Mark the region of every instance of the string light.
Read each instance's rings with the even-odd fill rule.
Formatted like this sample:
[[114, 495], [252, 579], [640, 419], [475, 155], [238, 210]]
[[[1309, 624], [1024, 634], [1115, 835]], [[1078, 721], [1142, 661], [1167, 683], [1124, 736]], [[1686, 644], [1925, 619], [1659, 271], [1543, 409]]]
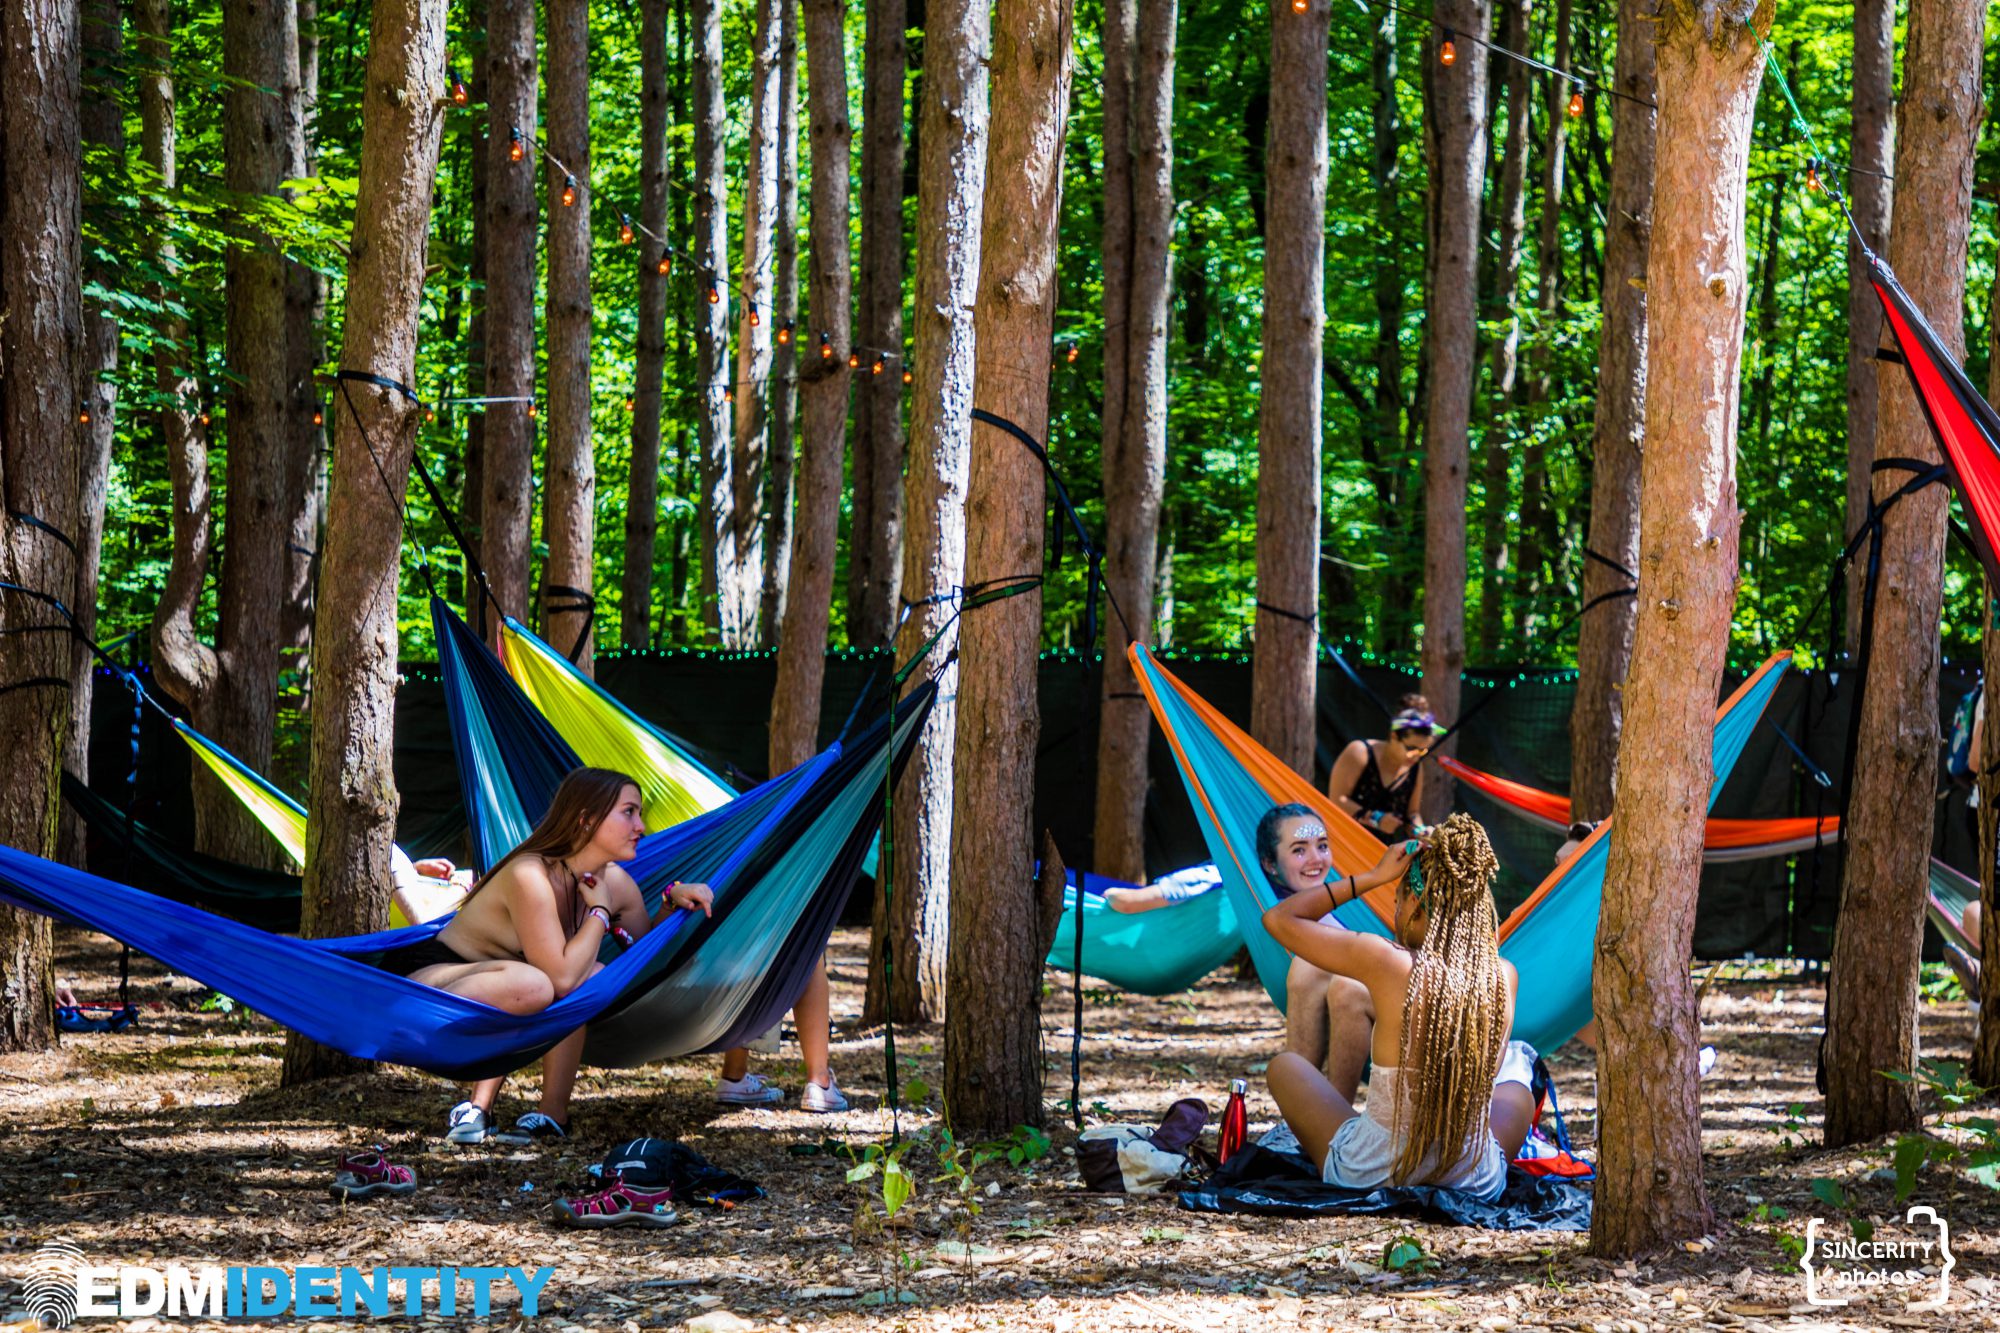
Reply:
[[723, 394], [723, 400], [725, 404], [734, 402], [733, 388], [725, 388]]
[[510, 127], [510, 136], [509, 157], [512, 162], [521, 162], [525, 156], [525, 146], [518, 126]]
[[1817, 170], [1819, 160], [1815, 158], [1808, 160], [1805, 173], [1805, 179], [1809, 191], [1820, 191], [1824, 189]]
[[200, 413], [198, 419], [200, 424], [205, 427], [211, 425], [211, 417], [209, 413], [204, 411]]
[[1454, 30], [1448, 27], [1443, 30], [1443, 37], [1440, 49], [1440, 63], [1447, 68], [1455, 65], [1457, 55]]
[[834, 350], [830, 341], [830, 335], [823, 332], [819, 335], [820, 347], [820, 354], [823, 360], [828, 360], [834, 358]]
[[1292, 0], [1292, 7], [1294, 11], [1299, 14], [1304, 14], [1308, 12], [1310, 4], [1310, 0]]
[[538, 405], [535, 401], [530, 401], [525, 412], [530, 419], [535, 419], [539, 417]]
[[324, 423], [324, 414], [322, 408], [316, 407], [313, 414], [312, 420], [312, 424], [316, 426], [322, 426]]
[[906, 366], [902, 373], [902, 382], [906, 385], [912, 384], [914, 379], [914, 374], [912, 369]]
[[1065, 360], [1068, 363], [1073, 364], [1079, 359], [1079, 346], [1075, 343], [1070, 343], [1066, 351]]
[[92, 415], [86, 400], [79, 403], [79, 410], [78, 419], [80, 424], [89, 425], [92, 420]]
[[469, 104], [469, 90], [454, 69], [451, 73], [451, 86], [450, 91], [451, 99], [456, 106], [463, 108]]
[[426, 408], [425, 419], [427, 423], [434, 423], [437, 419], [437, 413], [434, 407]]
[[707, 279], [706, 297], [709, 304], [716, 305], [720, 303], [721, 299], [719, 288], [715, 275], [711, 272]]
[[875, 375], [879, 375], [883, 373], [886, 367], [885, 359], [882, 356], [878, 355], [872, 364], [871, 373]]
[[1573, 118], [1580, 118], [1585, 112], [1585, 99], [1582, 90], [1573, 91], [1568, 103], [1568, 114]]
[[573, 175], [566, 175], [565, 184], [560, 196], [562, 205], [567, 208], [573, 206], [577, 197], [577, 184]]
[[629, 214], [621, 213], [620, 242], [627, 245], [632, 244], [636, 238]]
[[793, 321], [787, 320], [778, 331], [776, 336], [778, 344], [787, 345], [791, 343], [793, 335]]
[[628, 394], [624, 400], [625, 409], [629, 412], [635, 410], [636, 405], [634, 396]]
[[663, 251], [657, 265], [657, 271], [660, 276], [666, 276], [671, 273], [672, 265], [672, 257], [669, 252]]
[[750, 302], [748, 309], [748, 323], [753, 328], [761, 326], [761, 317], [755, 302]]

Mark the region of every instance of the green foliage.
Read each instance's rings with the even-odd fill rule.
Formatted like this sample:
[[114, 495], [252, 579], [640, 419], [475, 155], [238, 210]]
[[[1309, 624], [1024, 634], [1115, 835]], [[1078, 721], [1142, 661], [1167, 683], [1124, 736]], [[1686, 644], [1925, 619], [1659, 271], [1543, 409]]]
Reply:
[[[1916, 1133], [1901, 1135], [1891, 1147], [1891, 1163], [1896, 1179], [1896, 1200], [1900, 1204], [1913, 1194], [1919, 1172], [1928, 1164], [1959, 1172], [1990, 1189], [2000, 1189], [2000, 1123], [1988, 1117], [1940, 1118], [1935, 1127], [1941, 1134]], [[1946, 1114], [1960, 1113], [1992, 1092], [1971, 1080], [1958, 1062], [1923, 1059], [1915, 1076], [1896, 1071], [1884, 1071], [1884, 1076], [1898, 1082], [1914, 1083], [1931, 1092]]]

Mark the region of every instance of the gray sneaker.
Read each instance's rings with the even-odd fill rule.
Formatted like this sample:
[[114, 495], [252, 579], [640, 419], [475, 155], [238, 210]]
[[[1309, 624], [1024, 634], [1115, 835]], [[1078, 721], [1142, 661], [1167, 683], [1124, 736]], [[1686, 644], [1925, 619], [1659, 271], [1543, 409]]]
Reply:
[[529, 1146], [539, 1142], [560, 1142], [567, 1139], [567, 1126], [549, 1115], [536, 1111], [521, 1115], [511, 1130], [489, 1132], [489, 1138], [494, 1142], [514, 1146]]
[[473, 1102], [465, 1101], [454, 1107], [450, 1114], [446, 1138], [448, 1142], [460, 1144], [477, 1144], [485, 1141], [491, 1132], [491, 1121], [488, 1112]]
[[721, 1104], [760, 1107], [772, 1106], [784, 1099], [782, 1090], [769, 1084], [757, 1073], [750, 1072], [740, 1079], [719, 1078], [715, 1095], [716, 1101]]

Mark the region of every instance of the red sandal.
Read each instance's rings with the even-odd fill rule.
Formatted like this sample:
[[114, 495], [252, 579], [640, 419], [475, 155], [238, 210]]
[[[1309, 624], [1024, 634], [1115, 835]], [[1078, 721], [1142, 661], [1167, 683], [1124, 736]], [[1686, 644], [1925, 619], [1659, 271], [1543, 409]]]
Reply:
[[672, 1204], [673, 1194], [670, 1187], [647, 1191], [621, 1181], [598, 1193], [574, 1199], [558, 1199], [554, 1205], [554, 1221], [559, 1225], [590, 1229], [630, 1226], [662, 1228], [674, 1225], [678, 1219]]
[[330, 1192], [343, 1200], [365, 1199], [382, 1194], [398, 1196], [412, 1194], [416, 1188], [416, 1178], [411, 1168], [390, 1163], [378, 1145], [374, 1149], [355, 1152], [340, 1159]]

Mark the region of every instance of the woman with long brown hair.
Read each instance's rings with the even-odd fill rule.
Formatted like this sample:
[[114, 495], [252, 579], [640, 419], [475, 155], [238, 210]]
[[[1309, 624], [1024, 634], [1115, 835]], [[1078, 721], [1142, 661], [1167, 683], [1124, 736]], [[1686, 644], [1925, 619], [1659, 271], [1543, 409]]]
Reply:
[[[1498, 955], [1497, 913], [1490, 888], [1498, 863], [1481, 825], [1460, 813], [1420, 840], [1394, 843], [1372, 871], [1331, 881], [1320, 895], [1298, 893], [1281, 901], [1262, 918], [1269, 932], [1296, 955], [1330, 972], [1360, 981], [1370, 1013], [1372, 1071], [1366, 1108], [1355, 1109], [1356, 1087], [1337, 1087], [1308, 1060], [1290, 1051], [1273, 1058], [1266, 1077], [1279, 1109], [1328, 1182], [1352, 1188], [1413, 1184], [1443, 1185], [1491, 1199], [1504, 1188], [1507, 1163], [1518, 1152], [1532, 1121], [1531, 1049], [1508, 1040], [1519, 981], [1515, 968]], [[1398, 880], [1395, 940], [1354, 931], [1321, 919], [1339, 903]]]
[[[705, 884], [672, 884], [657, 916], [648, 914], [638, 887], [618, 862], [631, 859], [644, 832], [641, 788], [628, 776], [605, 769], [580, 768], [564, 777], [545, 814], [529, 835], [474, 884], [451, 922], [434, 935], [381, 955], [377, 965], [408, 978], [518, 1014], [537, 1013], [571, 992], [599, 970], [598, 953], [605, 937], [615, 930], [636, 939], [673, 908], [711, 910], [713, 895]], [[447, 1136], [452, 1142], [477, 1143], [490, 1136], [516, 1142], [566, 1137], [570, 1096], [583, 1050], [585, 1030], [580, 1028], [544, 1055], [540, 1109], [522, 1116], [511, 1134], [493, 1135], [490, 1112], [504, 1078], [485, 1079], [450, 1114]]]

